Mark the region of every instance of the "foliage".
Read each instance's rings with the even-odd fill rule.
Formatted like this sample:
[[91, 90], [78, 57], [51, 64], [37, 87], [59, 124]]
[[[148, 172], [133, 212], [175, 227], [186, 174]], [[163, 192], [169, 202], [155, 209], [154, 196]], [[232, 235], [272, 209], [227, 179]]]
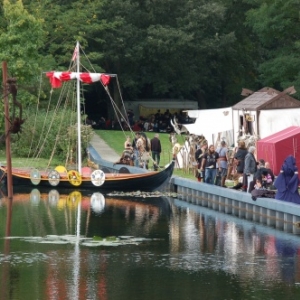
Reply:
[[[43, 66], [45, 65], [46, 58], [41, 56], [39, 51], [44, 45], [45, 37], [45, 33], [43, 30], [43, 19], [40, 18], [31, 14], [25, 9], [21, 0], [13, 1], [4, 0], [3, 5], [2, 16], [0, 16], [0, 42], [1, 46], [0, 55], [0, 61], [6, 61], [8, 66], [8, 77], [14, 77], [17, 79], [18, 93], [17, 100], [25, 107], [37, 101], [38, 89], [39, 89], [38, 78]], [[4, 119], [1, 119], [0, 127], [3, 129]], [[10, 105], [12, 111], [13, 110], [12, 105]]]
[[[51, 157], [60, 158], [61, 161], [66, 161], [67, 158], [70, 158], [71, 152], [74, 160], [76, 158], [77, 140], [77, 125], [75, 120], [76, 118], [75, 114], [71, 110], [59, 111], [53, 111], [46, 112], [40, 112], [36, 115], [32, 114], [28, 116], [25, 123], [23, 125], [22, 132], [19, 137], [14, 138], [11, 146], [13, 155], [21, 157], [36, 157], [48, 159]], [[86, 148], [90, 140], [93, 133], [92, 128], [86, 125], [81, 125], [82, 135], [81, 134], [82, 142], [82, 149]]]
[[11, 1], [5, 0], [3, 2], [3, 16], [0, 31], [0, 42], [1, 46], [0, 57], [0, 61], [7, 61], [10, 75], [16, 77], [18, 80], [18, 84], [23, 85], [27, 85], [35, 79], [40, 72], [41, 57], [39, 54], [39, 49], [44, 45], [44, 32], [42, 28], [43, 20], [28, 13], [29, 12], [25, 9], [21, 0], [16, 1], [15, 3], [11, 3]]
[[258, 38], [263, 48], [262, 54], [262, 61], [258, 68], [260, 74], [259, 79], [263, 84], [280, 89], [284, 89], [292, 85], [296, 86], [296, 90], [300, 90], [300, 56], [299, 52], [300, 46], [300, 20], [299, 15], [300, 5], [299, 1], [293, 0], [283, 0], [273, 1], [269, 0], [263, 2], [259, 1], [255, 1], [256, 6], [247, 12], [247, 24], [252, 27]]
[[[232, 105], [240, 100], [240, 91], [243, 86], [254, 90], [266, 85], [280, 89], [293, 85], [300, 89], [299, 58], [299, 1], [295, 0], [262, 1], [258, 0], [166, 0], [150, 1], [128, 0], [76, 0], [72, 1], [52, 0], [22, 0], [13, 1], [3, 0], [3, 6], [0, 12], [0, 59], [8, 59], [10, 74], [18, 77], [19, 93], [19, 100], [25, 105], [35, 102], [38, 88], [38, 76], [42, 71], [51, 69], [66, 70], [74, 49], [76, 40], [80, 41], [83, 49], [89, 56], [81, 62], [90, 70], [117, 73], [125, 100], [147, 99], [154, 98], [197, 100], [201, 108], [222, 107]], [[91, 86], [85, 93], [95, 94], [98, 99], [102, 97], [96, 86]], [[42, 85], [42, 102], [47, 88]]]
[[204, 107], [208, 105], [205, 100], [204, 94], [209, 82], [216, 84], [213, 73], [218, 67], [217, 58], [217, 54], [226, 51], [228, 45], [233, 43], [234, 35], [220, 32], [224, 19], [225, 7], [219, 1], [182, 1], [174, 0], [149, 2], [113, 0], [104, 2], [105, 9], [100, 17], [115, 21], [115, 26], [103, 32], [103, 40], [109, 40], [113, 43], [106, 43], [103, 47], [104, 51], [102, 60], [106, 70], [116, 70], [121, 76], [121, 81], [125, 89], [125, 96], [147, 98], [152, 97], [201, 99], [200, 105]]
[[[254, 73], [253, 66], [249, 61], [254, 53], [237, 41], [233, 26], [227, 26], [231, 21], [234, 25], [238, 19], [231, 20], [226, 12], [237, 4], [232, 1], [222, 1], [216, 0], [208, 2], [203, 0], [180, 1], [176, 0], [160, 1], [153, 2], [149, 1], [99, 0], [84, 2], [79, 0], [70, 2], [60, 1], [50, 1], [36, 2], [23, 0], [30, 12], [43, 17], [48, 39], [42, 52], [51, 53], [57, 62], [56, 66], [65, 65], [70, 57], [76, 39], [80, 41], [84, 48], [88, 48], [89, 56], [96, 70], [119, 74], [125, 99], [132, 100], [138, 98], [165, 98], [198, 99], [200, 107], [215, 107], [227, 104], [232, 99], [238, 99], [237, 94], [243, 84], [242, 81], [237, 87], [233, 84], [241, 78], [240, 73], [244, 77], [249, 75], [244, 68], [237, 68], [237, 64], [251, 68], [249, 72]], [[244, 29], [242, 17], [239, 22], [240, 32]], [[236, 46], [240, 51], [240, 56], [236, 55]], [[245, 4], [241, 9], [247, 9]]]
[[[61, 134], [58, 142], [58, 146], [59, 152], [64, 154], [65, 155], [69, 155], [71, 151], [74, 158], [75, 156], [76, 158], [77, 144], [77, 138], [78, 134], [76, 133], [78, 132], [77, 123], [66, 128], [66, 132], [65, 132]], [[87, 157], [87, 153], [85, 151], [94, 133], [92, 127], [89, 125], [81, 125], [81, 137], [82, 143], [81, 147], [83, 152], [83, 156]]]

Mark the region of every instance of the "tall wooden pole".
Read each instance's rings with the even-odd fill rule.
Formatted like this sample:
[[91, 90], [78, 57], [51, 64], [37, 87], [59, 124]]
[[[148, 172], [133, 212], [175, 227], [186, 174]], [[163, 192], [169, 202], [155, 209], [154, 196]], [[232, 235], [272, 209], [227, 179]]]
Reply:
[[12, 171], [11, 154], [10, 132], [10, 130], [11, 124], [10, 126], [9, 108], [9, 104], [7, 86], [7, 65], [6, 61], [2, 62], [3, 83], [4, 109], [5, 125], [5, 129], [6, 141], [5, 139], [6, 147], [6, 160], [7, 184], [8, 198], [11, 199], [13, 198]]

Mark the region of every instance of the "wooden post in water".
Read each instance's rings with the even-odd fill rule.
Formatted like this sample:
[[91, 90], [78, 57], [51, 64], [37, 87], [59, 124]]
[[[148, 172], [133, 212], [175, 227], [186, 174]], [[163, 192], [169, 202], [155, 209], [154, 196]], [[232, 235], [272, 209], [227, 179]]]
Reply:
[[5, 138], [6, 150], [6, 162], [7, 182], [8, 198], [11, 199], [13, 198], [12, 174], [11, 152], [10, 135], [10, 130], [11, 124], [10, 126], [9, 107], [8, 93], [7, 86], [7, 65], [6, 61], [2, 62], [3, 84], [3, 92], [4, 106], [5, 128], [5, 132], [6, 140]]

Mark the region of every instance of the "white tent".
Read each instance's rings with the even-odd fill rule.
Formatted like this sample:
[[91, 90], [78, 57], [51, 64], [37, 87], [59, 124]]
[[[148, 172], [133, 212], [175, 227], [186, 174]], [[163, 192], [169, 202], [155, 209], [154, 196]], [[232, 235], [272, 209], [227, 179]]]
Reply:
[[220, 137], [225, 139], [228, 145], [233, 144], [233, 126], [232, 111], [232, 107], [228, 107], [226, 108], [213, 109], [199, 110], [187, 110], [188, 116], [192, 118], [196, 118], [195, 123], [191, 124], [184, 124], [183, 126], [188, 130], [190, 134], [203, 135], [207, 139], [209, 144], [213, 144], [216, 142], [218, 134], [220, 134]]

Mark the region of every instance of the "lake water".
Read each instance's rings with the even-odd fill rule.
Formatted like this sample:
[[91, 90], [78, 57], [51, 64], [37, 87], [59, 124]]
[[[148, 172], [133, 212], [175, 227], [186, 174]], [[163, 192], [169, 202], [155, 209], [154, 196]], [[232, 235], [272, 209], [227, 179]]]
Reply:
[[83, 194], [76, 192], [66, 195], [59, 195], [55, 190], [44, 194], [34, 189], [31, 193], [15, 195], [12, 202], [2, 196], [0, 203], [0, 299], [103, 299], [107, 300], [112, 299], [206, 299], [300, 299], [300, 237], [264, 226], [170, 198], [129, 198], [115, 197], [99, 194]]

